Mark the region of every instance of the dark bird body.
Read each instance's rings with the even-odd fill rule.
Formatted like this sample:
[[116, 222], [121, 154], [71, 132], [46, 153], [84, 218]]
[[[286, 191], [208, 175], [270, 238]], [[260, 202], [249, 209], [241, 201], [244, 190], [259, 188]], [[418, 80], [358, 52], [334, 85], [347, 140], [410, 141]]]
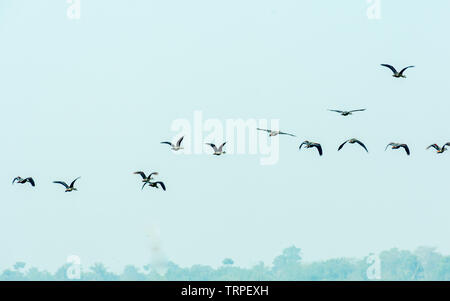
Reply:
[[24, 184], [28, 182], [32, 185], [31, 186], [35, 187], [35, 180], [34, 182], [33, 178], [29, 177], [24, 179], [19, 176], [15, 178], [14, 177], [12, 184], [16, 183], [16, 182], [20, 184]]
[[65, 188], [65, 192], [69, 192], [76, 191], [78, 190], [74, 187], [75, 182], [81, 177], [79, 177], [74, 180], [73, 180], [71, 184], [69, 186], [66, 182], [60, 181], [54, 181], [53, 183], [59, 184], [63, 185], [66, 189]]
[[408, 68], [412, 68], [415, 66], [409, 66], [404, 68], [399, 72], [392, 66], [388, 64], [382, 64], [380, 65], [389, 68], [393, 73], [393, 75], [392, 76], [396, 78], [406, 78], [405, 74], [404, 76], [404, 70], [405, 72]]
[[391, 149], [395, 149], [404, 148], [404, 149], [409, 157], [410, 153], [410, 151], [408, 146], [406, 145], [408, 144], [392, 143], [391, 143], [387, 145], [385, 149], [386, 151], [391, 145]]
[[357, 139], [354, 138], [350, 139], [346, 141], [339, 146], [338, 151], [340, 151], [346, 143], [348, 143], [352, 144], [356, 143], [358, 144], [366, 150], [367, 153], [368, 151], [368, 150], [364, 144], [360, 141]]
[[316, 143], [308, 141], [304, 141], [299, 147], [299, 150], [301, 150], [302, 146], [305, 146], [305, 148], [313, 148], [313, 147], [317, 148], [318, 151], [320, 156], [322, 156], [323, 153], [321, 145], [318, 143]]

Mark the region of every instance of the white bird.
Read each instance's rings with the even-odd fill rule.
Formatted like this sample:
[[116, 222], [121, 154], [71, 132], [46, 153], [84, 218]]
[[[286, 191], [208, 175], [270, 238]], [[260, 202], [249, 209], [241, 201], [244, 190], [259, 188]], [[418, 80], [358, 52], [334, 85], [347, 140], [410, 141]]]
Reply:
[[225, 142], [221, 144], [219, 148], [217, 148], [215, 144], [210, 143], [206, 143], [206, 145], [208, 145], [212, 147], [214, 151], [213, 155], [217, 155], [218, 156], [226, 153], [227, 152], [223, 151], [223, 148], [226, 143], [227, 142]]
[[291, 136], [296, 137], [295, 135], [279, 131], [280, 130], [272, 130], [257, 128], [257, 130], [264, 131], [268, 132], [269, 134], [269, 136], [286, 135], [287, 135]]
[[184, 137], [183, 135], [177, 142], [175, 145], [173, 143], [166, 141], [160, 143], [162, 144], [166, 144], [170, 145], [172, 150], [177, 151], [183, 149], [183, 147], [181, 147], [181, 142], [183, 141]]

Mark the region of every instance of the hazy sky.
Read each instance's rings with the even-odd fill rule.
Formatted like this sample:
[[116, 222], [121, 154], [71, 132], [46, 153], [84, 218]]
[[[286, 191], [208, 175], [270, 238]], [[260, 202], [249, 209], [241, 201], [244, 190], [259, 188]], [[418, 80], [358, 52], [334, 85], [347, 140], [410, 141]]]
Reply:
[[[165, 257], [183, 266], [199, 263], [218, 266], [224, 257], [232, 257], [237, 265], [250, 266], [262, 260], [267, 264], [286, 247], [294, 244], [302, 249], [303, 258], [308, 261], [344, 256], [362, 256], [393, 247], [413, 249], [421, 245], [436, 246], [440, 252], [450, 254], [450, 201], [448, 194], [450, 152], [439, 155], [425, 148], [432, 143], [442, 144], [449, 141], [449, 63], [450, 43], [448, 39], [450, 1], [381, 0], [381, 20], [367, 19], [367, 1], [194, 0], [146, 1], [81, 0], [81, 18], [73, 21], [66, 16], [67, 1], [46, 1], [1, 0], [0, 5], [0, 133], [2, 140], [0, 163], [0, 270], [20, 260], [52, 271], [65, 262], [68, 255], [79, 255], [84, 266], [100, 261], [116, 270], [127, 264], [144, 265], [152, 259], [151, 244], [156, 243]], [[280, 128], [299, 137], [280, 137], [280, 159], [276, 165], [261, 166], [258, 155], [176, 155], [159, 142], [172, 139], [177, 133], [171, 130], [172, 121], [181, 118], [192, 120], [195, 111], [201, 111], [205, 119], [279, 119]], [[132, 174], [135, 170], [158, 171], [168, 190], [141, 189], [139, 177]], [[406, 72], [408, 79], [394, 79], [381, 62], [398, 66], [417, 65]], [[337, 153], [338, 144], [351, 137], [358, 137], [369, 147], [369, 155], [354, 144]], [[319, 157], [315, 150], [297, 150], [304, 139], [322, 142], [325, 156]], [[383, 151], [388, 142], [408, 143], [412, 152], [409, 158], [402, 151]], [[33, 176], [38, 184], [34, 190], [27, 185], [10, 185], [13, 177]], [[67, 193], [54, 180], [70, 181], [80, 175], [77, 192]], [[345, 118], [326, 109], [354, 109], [367, 107], [367, 111]]]

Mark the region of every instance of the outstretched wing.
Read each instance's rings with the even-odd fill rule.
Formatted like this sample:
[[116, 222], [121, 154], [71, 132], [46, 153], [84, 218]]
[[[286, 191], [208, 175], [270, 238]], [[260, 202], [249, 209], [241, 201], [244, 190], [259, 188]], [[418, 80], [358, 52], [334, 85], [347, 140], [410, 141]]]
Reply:
[[75, 183], [80, 177], [76, 178], [75, 181], [74, 179], [70, 185], [70, 188], [73, 188]]
[[449, 142], [444, 145], [445, 146], [450, 146], [450, 142]]
[[183, 142], [184, 136], [183, 136], [177, 141], [176, 146], [179, 147], [180, 147], [182, 140]]
[[318, 151], [320, 156], [322, 156], [323, 153], [321, 145], [319, 143], [315, 143], [312, 145], [312, 147], [316, 147]]
[[269, 133], [273, 131], [266, 129], [257, 128], [257, 130], [269, 132]]
[[145, 179], [147, 178], [144, 172], [140, 171], [137, 171], [132, 174], [137, 174], [141, 175], [142, 178]]
[[361, 146], [366, 150], [367, 153], [368, 151], [368, 150], [364, 144], [360, 141], [356, 139], [355, 138], [355, 142], [359, 144]]
[[145, 182], [142, 187], [141, 190], [145, 189], [144, 188], [148, 183], [149, 182]]
[[365, 111], [367, 109], [356, 109], [358, 110], [353, 110], [349, 111], [350, 113], [355, 112]]
[[152, 175], [157, 175], [160, 173], [156, 172], [153, 172], [149, 174], [148, 178], [150, 179]]
[[330, 110], [329, 108], [329, 111], [340, 113], [343, 113], [343, 111], [337, 110]]
[[17, 177], [13, 179], [12, 184], [13, 184], [21, 178], [19, 177]]
[[391, 143], [386, 146], [385, 151], [387, 150], [389, 146], [391, 146], [395, 145], [395, 143]]
[[33, 179], [34, 178], [29, 177], [25, 179], [27, 180], [25, 181], [27, 181], [34, 187], [35, 187], [35, 183]]
[[163, 141], [165, 142], [161, 142], [161, 144], [167, 144], [171, 146], [172, 146], [172, 143], [167, 141]]
[[400, 147], [403, 147], [405, 150], [408, 156], [410, 155], [410, 151], [408, 146], [405, 144], [401, 144]]
[[392, 66], [388, 64], [382, 64], [380, 65], [388, 68], [395, 74], [397, 74], [397, 70]]
[[67, 190], [69, 187], [65, 182], [61, 181], [54, 181], [53, 183], [59, 184], [63, 185]]
[[281, 132], [280, 130], [279, 135], [287, 135], [291, 136], [296, 137], [295, 135], [289, 133]]
[[164, 191], [166, 191], [166, 187], [165, 187], [164, 183], [159, 181], [160, 182], [155, 182], [156, 186], [157, 185], [159, 184]]
[[427, 149], [432, 148], [433, 148], [439, 151], [440, 149], [438, 145], [437, 144], [433, 144], [429, 146], [428, 145]]
[[219, 147], [218, 151], [219, 149], [219, 153], [220, 151], [221, 153], [224, 146], [226, 143], [225, 141], [224, 143], [221, 143], [223, 144]]
[[216, 146], [214, 145], [216, 144], [208, 143], [204, 143], [207, 145], [211, 146], [214, 150], [214, 152], [217, 152], [218, 150]]
[[415, 66], [409, 66], [404, 68], [400, 71], [399, 75], [403, 75], [403, 72], [409, 68], [413, 68]]
[[299, 147], [299, 150], [301, 150], [302, 146], [308, 144], [306, 142], [302, 142]]
[[348, 140], [343, 143], [338, 147], [338, 151], [340, 151], [343, 147], [349, 140]]

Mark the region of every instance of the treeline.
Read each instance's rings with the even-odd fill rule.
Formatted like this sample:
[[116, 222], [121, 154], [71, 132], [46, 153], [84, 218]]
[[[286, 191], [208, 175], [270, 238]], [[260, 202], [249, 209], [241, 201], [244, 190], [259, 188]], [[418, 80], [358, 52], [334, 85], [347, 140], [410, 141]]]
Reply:
[[238, 280], [311, 280], [315, 281], [348, 280], [364, 281], [369, 280], [403, 280], [408, 281], [431, 280], [450, 280], [450, 256], [445, 256], [428, 247], [421, 247], [413, 252], [395, 249], [384, 251], [377, 256], [370, 255], [360, 259], [338, 258], [319, 262], [307, 263], [302, 261], [300, 249], [294, 246], [284, 249], [282, 254], [275, 258], [271, 266], [266, 265], [262, 262], [250, 268], [243, 268], [235, 266], [233, 260], [229, 258], [224, 259], [219, 269], [204, 265], [194, 265], [190, 267], [183, 268], [170, 261], [165, 264], [163, 273], [149, 264], [139, 268], [132, 265], [127, 265], [119, 275], [109, 271], [107, 267], [100, 263], [95, 264], [87, 269], [81, 269], [78, 279], [70, 279], [70, 269], [74, 267], [69, 264], [60, 267], [55, 273], [51, 273], [27, 266], [25, 262], [17, 262], [13, 267], [3, 270], [0, 275], [0, 280], [5, 281], [17, 280], [22, 281], [52, 281], [56, 280], [113, 281], [159, 281], [163, 280], [174, 281], [194, 280], [201, 281], [215, 280], [219, 281]]

